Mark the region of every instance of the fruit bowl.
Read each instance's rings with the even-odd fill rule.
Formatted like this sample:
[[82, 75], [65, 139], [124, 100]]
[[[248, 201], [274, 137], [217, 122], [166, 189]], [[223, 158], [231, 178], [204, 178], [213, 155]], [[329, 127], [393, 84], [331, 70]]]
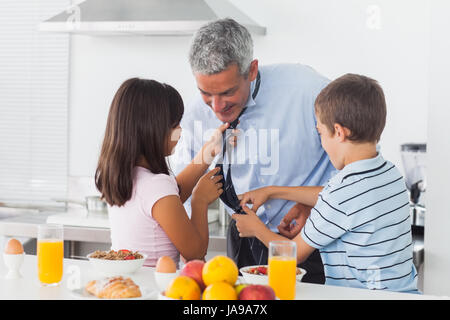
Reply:
[[[252, 284], [257, 284], [268, 285], [268, 274], [267, 276], [268, 266], [266, 265], [255, 265], [253, 266], [249, 266], [240, 268], [239, 270], [243, 277], [245, 282]], [[297, 268], [297, 273], [296, 280], [301, 283], [301, 280], [307, 271], [301, 268]]]
[[159, 287], [157, 300], [275, 300], [276, 296], [273, 288], [266, 285], [261, 285], [249, 283], [239, 276], [239, 271], [237, 266], [231, 258], [224, 256], [218, 255], [206, 262], [199, 260], [191, 260], [184, 265], [177, 276], [163, 289]]
[[117, 276], [127, 274], [131, 274], [135, 272], [143, 266], [144, 262], [147, 257], [148, 256], [144, 254], [140, 254], [144, 257], [140, 259], [126, 260], [110, 260], [98, 258], [91, 258], [92, 253], [87, 255], [88, 260], [89, 259], [90, 263], [96, 271], [103, 275], [108, 277], [113, 276]]

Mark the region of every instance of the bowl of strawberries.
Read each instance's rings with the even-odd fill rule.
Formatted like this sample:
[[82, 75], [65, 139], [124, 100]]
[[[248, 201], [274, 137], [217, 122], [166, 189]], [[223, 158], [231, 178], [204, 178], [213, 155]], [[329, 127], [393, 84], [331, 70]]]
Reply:
[[[268, 285], [268, 271], [269, 273], [268, 265], [257, 265], [253, 266], [249, 266], [240, 268], [239, 270], [243, 277], [245, 282], [251, 284], [257, 284]], [[296, 276], [296, 280], [300, 283], [305, 273], [306, 275], [306, 270], [297, 267]]]
[[130, 250], [124, 249], [119, 250], [101, 251], [98, 250], [87, 255], [87, 257], [94, 268], [100, 273], [106, 276], [116, 276], [125, 274], [129, 274], [133, 273], [143, 266], [145, 260], [147, 256], [138, 252], [134, 252]]

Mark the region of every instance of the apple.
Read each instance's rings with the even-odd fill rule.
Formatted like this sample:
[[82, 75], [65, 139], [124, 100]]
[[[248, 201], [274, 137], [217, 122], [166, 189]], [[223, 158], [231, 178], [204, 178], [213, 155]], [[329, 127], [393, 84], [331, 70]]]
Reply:
[[239, 296], [239, 300], [275, 300], [276, 298], [274, 290], [269, 286], [267, 285], [260, 285], [254, 284], [252, 285], [248, 285], [241, 290]]
[[183, 267], [180, 273], [180, 275], [188, 276], [189, 277], [196, 281], [202, 292], [206, 287], [203, 281], [202, 274], [203, 267], [205, 263], [204, 261], [195, 259], [197, 260], [192, 260], [186, 263]]
[[239, 284], [235, 286], [235, 289], [238, 296], [239, 296], [239, 295], [242, 290], [243, 289], [247, 286], [249, 285], [247, 284]]

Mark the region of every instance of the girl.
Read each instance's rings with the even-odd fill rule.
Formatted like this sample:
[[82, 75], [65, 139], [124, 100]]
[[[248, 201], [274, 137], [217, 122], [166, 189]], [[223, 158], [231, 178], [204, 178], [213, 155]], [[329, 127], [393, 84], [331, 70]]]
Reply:
[[[147, 254], [144, 266], [155, 266], [159, 256], [170, 256], [178, 265], [180, 253], [186, 260], [203, 259], [206, 254], [209, 236], [207, 217], [207, 206], [219, 197], [222, 192], [221, 176], [213, 176], [219, 171], [215, 169], [205, 174], [211, 160], [220, 149], [218, 142], [228, 124], [222, 125], [191, 162], [176, 178], [170, 175], [165, 156], [171, 155], [180, 137], [181, 130], [180, 123], [184, 110], [183, 102], [178, 92], [171, 86], [152, 80], [132, 78], [122, 84], [115, 95], [110, 108], [104, 139], [95, 175], [96, 186], [110, 206], [109, 212], [112, 246], [113, 250], [127, 249]], [[182, 203], [192, 195], [192, 212], [190, 220]]]

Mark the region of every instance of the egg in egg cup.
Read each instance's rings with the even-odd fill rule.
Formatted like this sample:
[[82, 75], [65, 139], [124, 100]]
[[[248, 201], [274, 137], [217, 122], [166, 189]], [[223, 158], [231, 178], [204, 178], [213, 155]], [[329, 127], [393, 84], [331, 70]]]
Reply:
[[5, 277], [7, 279], [18, 279], [23, 277], [20, 273], [20, 269], [23, 263], [24, 257], [25, 255], [22, 244], [17, 240], [15, 239], [10, 239], [7, 243], [3, 255], [4, 262], [9, 271]]
[[165, 290], [172, 280], [176, 278], [179, 274], [179, 269], [178, 271], [176, 265], [171, 257], [167, 256], [163, 256], [158, 259], [154, 273], [154, 278], [160, 293]]

